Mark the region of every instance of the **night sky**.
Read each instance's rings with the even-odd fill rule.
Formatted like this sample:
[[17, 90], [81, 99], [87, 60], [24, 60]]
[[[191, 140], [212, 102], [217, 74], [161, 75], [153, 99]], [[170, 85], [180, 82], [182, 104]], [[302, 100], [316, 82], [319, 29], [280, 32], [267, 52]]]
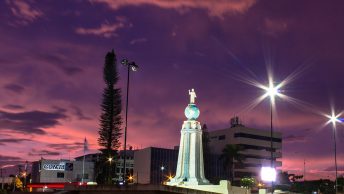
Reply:
[[[52, 159], [73, 158], [82, 154], [83, 138], [87, 138], [90, 145], [90, 153], [97, 151], [98, 123], [102, 91], [105, 86], [102, 77], [104, 57], [108, 51], [115, 50], [118, 61], [127, 58], [136, 62], [140, 67], [139, 71], [131, 74], [128, 133], [128, 143], [135, 148], [154, 146], [169, 148], [179, 144], [180, 130], [184, 117], [184, 109], [188, 102], [188, 89], [195, 88], [197, 96], [196, 102], [201, 112], [199, 120], [202, 124], [206, 123], [210, 131], [229, 127], [229, 119], [237, 114], [245, 126], [262, 129], [270, 129], [269, 99], [265, 99], [254, 108], [249, 105], [265, 92], [245, 82], [254, 80], [263, 84], [268, 84], [267, 70], [272, 69], [275, 83], [279, 83], [289, 76], [292, 80], [281, 89], [282, 93], [293, 98], [293, 103], [286, 99], [276, 98], [275, 130], [283, 132], [283, 170], [303, 174], [303, 160], [306, 159], [307, 179], [334, 177], [333, 135], [331, 125], [325, 125], [328, 119], [320, 113], [330, 114], [332, 104], [338, 114], [344, 109], [344, 37], [344, 1], [303, 0], [299, 1], [281, 0], [268, 1], [262, 0], [195, 1], [190, 0], [180, 1], [147, 0], [119, 1], [113, 0], [65, 1], [4, 0], [0, 4], [0, 166], [38, 160], [41, 156]], [[344, 174], [344, 125], [337, 125], [337, 153], [340, 173]], [[123, 105], [125, 104], [126, 68], [118, 64], [120, 79], [118, 87], [122, 88]]]

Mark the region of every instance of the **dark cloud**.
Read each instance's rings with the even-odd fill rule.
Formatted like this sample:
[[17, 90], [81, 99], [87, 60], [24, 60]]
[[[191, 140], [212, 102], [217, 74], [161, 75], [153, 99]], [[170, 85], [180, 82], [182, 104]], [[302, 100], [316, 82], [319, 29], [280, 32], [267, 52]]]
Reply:
[[64, 143], [52, 144], [48, 144], [47, 147], [58, 150], [77, 150], [84, 147], [82, 146], [85, 145], [81, 142], [77, 142], [73, 143]]
[[284, 143], [290, 143], [305, 142], [306, 140], [306, 136], [302, 135], [289, 135], [283, 138], [283, 140]]
[[59, 113], [66, 113], [67, 111], [67, 109], [61, 107], [55, 106], [53, 106], [51, 107]]
[[34, 111], [24, 112], [12, 113], [0, 110], [0, 128], [3, 129], [11, 130], [22, 133], [31, 134], [45, 134], [44, 128], [53, 127], [59, 124], [59, 120], [61, 119], [65, 119], [68, 117], [64, 114], [59, 112], [52, 112]]
[[18, 139], [14, 138], [9, 138], [5, 139], [0, 139], [0, 145], [4, 145], [6, 143], [20, 143], [24, 141], [32, 141], [31, 139], [19, 138]]
[[82, 72], [83, 70], [81, 68], [69, 66], [58, 66], [64, 73], [71, 76]]
[[51, 54], [45, 53], [47, 54], [41, 54], [37, 56], [38, 59], [52, 65], [60, 70], [64, 73], [69, 76], [72, 76], [82, 72], [84, 71], [80, 68], [72, 65], [69, 65], [73, 63], [72, 59], [68, 59], [65, 55], [59, 54]]
[[80, 108], [76, 106], [75, 106], [70, 107], [74, 110], [74, 114], [78, 117], [79, 120], [90, 120], [93, 118], [85, 116], [83, 112]]
[[8, 156], [0, 155], [0, 161], [15, 161], [22, 160], [22, 158], [13, 156]]
[[[0, 167], [14, 167], [12, 166], [18, 165], [18, 164], [23, 162], [23, 159], [19, 157], [13, 156], [0, 155]], [[7, 171], [8, 168], [6, 168]]]
[[6, 84], [4, 87], [5, 89], [10, 91], [13, 92], [18, 93], [22, 93], [24, 91], [24, 87], [21, 86], [17, 84], [9, 83], [11, 84]]
[[55, 151], [46, 150], [44, 149], [42, 150], [32, 149], [31, 152], [28, 153], [29, 156], [42, 156], [40, 157], [49, 156], [56, 156], [60, 155], [60, 153]]
[[4, 105], [3, 108], [15, 110], [22, 109], [24, 109], [24, 106], [13, 104], [6, 104], [8, 105]]

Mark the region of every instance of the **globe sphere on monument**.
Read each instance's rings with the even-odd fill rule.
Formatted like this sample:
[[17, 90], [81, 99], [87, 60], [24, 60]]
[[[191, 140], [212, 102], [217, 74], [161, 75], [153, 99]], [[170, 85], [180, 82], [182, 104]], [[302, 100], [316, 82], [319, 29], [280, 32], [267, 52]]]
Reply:
[[189, 104], [186, 108], [184, 112], [186, 117], [189, 119], [187, 120], [195, 120], [199, 117], [200, 113], [199, 109], [198, 108], [195, 104]]

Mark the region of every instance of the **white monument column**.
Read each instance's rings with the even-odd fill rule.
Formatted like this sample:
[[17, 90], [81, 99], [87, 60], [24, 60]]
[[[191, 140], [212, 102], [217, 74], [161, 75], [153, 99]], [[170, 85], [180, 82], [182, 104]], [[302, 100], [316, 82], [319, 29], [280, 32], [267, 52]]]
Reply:
[[171, 181], [166, 184], [170, 185], [206, 185], [210, 182], [205, 178], [204, 173], [203, 147], [202, 144], [202, 135], [201, 124], [196, 120], [199, 116], [200, 112], [198, 108], [195, 103], [196, 94], [193, 88], [192, 90], [189, 90], [190, 102], [185, 110], [185, 115], [188, 120], [184, 121], [183, 125], [182, 125], [180, 142], [178, 158], [177, 168], [175, 176]]

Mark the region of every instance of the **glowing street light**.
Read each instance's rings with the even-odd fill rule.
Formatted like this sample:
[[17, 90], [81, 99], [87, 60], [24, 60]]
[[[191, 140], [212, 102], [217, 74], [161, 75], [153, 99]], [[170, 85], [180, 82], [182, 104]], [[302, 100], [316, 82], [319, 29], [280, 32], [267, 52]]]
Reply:
[[276, 181], [276, 172], [275, 168], [271, 167], [262, 167], [261, 172], [261, 177], [263, 181], [272, 182]]
[[164, 174], [165, 166], [161, 165], [163, 166], [160, 167], [161, 173], [162, 184], [164, 184]]
[[170, 175], [167, 177], [169, 181], [171, 181], [173, 177], [174, 176]]
[[110, 166], [113, 159], [112, 157], [109, 157], [108, 160], [110, 162]]
[[128, 178], [129, 182], [132, 183], [134, 179], [134, 177], [130, 175]]
[[334, 151], [335, 169], [335, 188], [336, 194], [338, 191], [337, 187], [338, 183], [337, 181], [338, 173], [337, 165], [336, 142], [336, 123], [342, 123], [342, 120], [338, 117], [340, 117], [342, 113], [337, 114], [337, 115], [335, 114], [333, 108], [332, 111], [331, 115], [324, 115], [329, 119], [327, 123], [327, 124], [332, 123], [333, 134], [334, 144]]

